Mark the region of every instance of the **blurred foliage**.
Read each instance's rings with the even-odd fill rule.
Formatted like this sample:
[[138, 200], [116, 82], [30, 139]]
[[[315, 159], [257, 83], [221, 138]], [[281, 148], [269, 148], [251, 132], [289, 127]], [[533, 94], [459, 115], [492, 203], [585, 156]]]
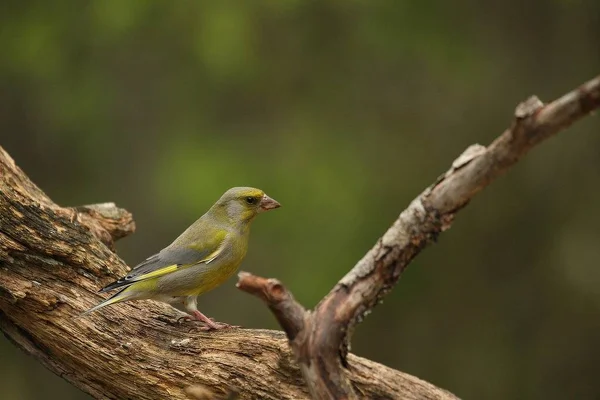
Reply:
[[[509, 124], [514, 105], [534, 93], [549, 101], [600, 72], [600, 2], [593, 0], [471, 1], [280, 1], [244, 2], [158, 1], [138, 0], [70, 1], [5, 1], [0, 6], [0, 142], [32, 179], [58, 203], [67, 206], [112, 200], [134, 213], [139, 232], [118, 244], [119, 254], [132, 265], [166, 245], [232, 185], [260, 186], [285, 207], [256, 221], [250, 251], [242, 269], [283, 280], [305, 306], [314, 306], [342, 275], [365, 253], [408, 202], [435, 179], [469, 143], [488, 143]], [[415, 260], [396, 288], [358, 329], [353, 342], [353, 352], [423, 378], [466, 398], [592, 399], [600, 395], [597, 366], [600, 362], [600, 212], [600, 124], [597, 118], [589, 118], [541, 146], [461, 212], [452, 230]], [[41, 398], [51, 393], [63, 399], [85, 399], [84, 395], [21, 354], [6, 340], [0, 341], [0, 398], [14, 400]], [[202, 310], [218, 319], [250, 327], [277, 327], [265, 306], [234, 289], [233, 281], [200, 299]]]

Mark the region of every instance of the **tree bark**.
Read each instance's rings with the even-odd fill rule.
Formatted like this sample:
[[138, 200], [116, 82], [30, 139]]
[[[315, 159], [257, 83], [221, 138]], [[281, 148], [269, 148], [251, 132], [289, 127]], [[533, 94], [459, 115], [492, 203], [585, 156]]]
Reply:
[[[130, 214], [111, 203], [73, 208], [62, 208], [53, 203], [15, 164], [8, 154], [0, 147], [0, 330], [17, 346], [35, 358], [53, 372], [98, 399], [181, 399], [195, 397], [193, 387], [204, 385], [219, 399], [235, 388], [240, 399], [307, 399], [308, 393], [283, 333], [278, 331], [239, 329], [203, 333], [191, 331], [189, 326], [176, 323], [177, 316], [169, 306], [150, 301], [141, 301], [108, 308], [84, 318], [74, 317], [102, 299], [96, 290], [129, 270], [122, 260], [110, 250], [115, 240], [134, 231], [134, 225]], [[362, 358], [351, 355], [351, 381], [365, 397], [379, 399], [405, 398], [410, 399], [456, 399], [452, 395], [422, 380]]]
[[[278, 282], [270, 281], [264, 296], [288, 335], [295, 355], [290, 354], [287, 338], [282, 332], [240, 329], [212, 332], [189, 332], [189, 326], [175, 324], [176, 316], [169, 306], [149, 301], [127, 303], [84, 318], [73, 318], [100, 300], [97, 289], [127, 272], [128, 268], [111, 250], [115, 240], [134, 231], [131, 214], [110, 204], [72, 208], [59, 207], [28, 179], [4, 150], [0, 148], [0, 328], [9, 339], [52, 371], [97, 398], [124, 399], [181, 399], [194, 395], [193, 386], [204, 385], [221, 398], [234, 388], [242, 399], [301, 399], [309, 397], [308, 390], [317, 398], [428, 399], [457, 399], [453, 395], [417, 378], [347, 353], [350, 331], [393, 286], [410, 260], [442, 231], [449, 227], [455, 213], [479, 191], [512, 165], [533, 146], [600, 105], [600, 77], [545, 107], [536, 99], [523, 104], [517, 110], [515, 124], [489, 147], [475, 146], [454, 162], [452, 169], [416, 199], [377, 243], [322, 301], [314, 312], [306, 312]], [[253, 286], [260, 289], [265, 282], [260, 281]], [[303, 344], [295, 345], [300, 337]]]

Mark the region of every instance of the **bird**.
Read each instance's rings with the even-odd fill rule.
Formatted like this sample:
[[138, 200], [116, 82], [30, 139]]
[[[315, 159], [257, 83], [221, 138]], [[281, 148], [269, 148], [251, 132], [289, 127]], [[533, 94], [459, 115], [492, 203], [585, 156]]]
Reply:
[[189, 227], [169, 245], [133, 268], [127, 275], [101, 289], [101, 293], [119, 289], [115, 294], [80, 315], [84, 316], [106, 306], [122, 302], [134, 300], [150, 299], [170, 304], [175, 308], [188, 314], [184, 319], [201, 321], [207, 330], [216, 330], [232, 326], [227, 324], [213, 321], [197, 309], [197, 297], [219, 286], [235, 273], [246, 255], [251, 224], [259, 213], [279, 208], [281, 204], [265, 194], [262, 190], [250, 187], [235, 187], [226, 191], [210, 209]]

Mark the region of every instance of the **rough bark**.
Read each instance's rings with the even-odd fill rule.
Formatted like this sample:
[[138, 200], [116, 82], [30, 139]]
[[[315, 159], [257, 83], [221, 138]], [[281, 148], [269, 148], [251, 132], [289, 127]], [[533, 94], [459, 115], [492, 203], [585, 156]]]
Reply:
[[453, 395], [419, 379], [346, 353], [350, 331], [394, 285], [411, 259], [452, 222], [454, 213], [464, 206], [475, 194], [512, 165], [533, 146], [600, 105], [600, 77], [545, 107], [538, 100], [525, 103], [517, 109], [515, 124], [488, 147], [473, 146], [454, 162], [452, 169], [411, 203], [389, 230], [353, 269], [344, 277], [312, 312], [305, 312], [279, 282], [269, 280], [263, 292], [263, 281], [254, 281], [254, 291], [266, 300], [291, 339], [294, 356], [289, 352], [285, 335], [281, 332], [242, 329], [214, 332], [189, 332], [189, 327], [174, 323], [176, 317], [168, 306], [148, 301], [123, 304], [78, 320], [74, 316], [101, 300], [96, 290], [127, 271], [126, 265], [110, 250], [115, 240], [133, 231], [132, 216], [110, 204], [80, 208], [63, 208], [56, 205], [17, 168], [11, 158], [0, 147], [0, 329], [18, 346], [35, 357], [51, 370], [97, 398], [132, 399], [183, 399], [199, 384], [220, 395], [234, 387], [242, 399], [294, 399], [309, 398], [304, 379], [315, 398], [351, 398], [456, 399]]
[[261, 298], [269, 307], [287, 334], [293, 350], [311, 394], [315, 399], [355, 399], [360, 392], [354, 388], [348, 374], [352, 369], [352, 361], [346, 358], [352, 330], [394, 286], [412, 259], [424, 248], [435, 241], [440, 233], [450, 227], [457, 212], [461, 209], [480, 191], [505, 172], [533, 147], [594, 110], [600, 106], [600, 76], [545, 106], [535, 95], [516, 107], [513, 124], [489, 146], [474, 145], [469, 147], [436, 182], [413, 200], [375, 245], [311, 312], [305, 311], [279, 281], [257, 277], [242, 272], [237, 287]]
[[[176, 324], [177, 316], [169, 306], [150, 301], [128, 303], [108, 308], [84, 318], [74, 318], [101, 299], [97, 289], [127, 272], [128, 268], [111, 250], [114, 240], [134, 231], [131, 215], [110, 203], [74, 208], [60, 208], [28, 179], [4, 150], [0, 147], [0, 330], [16, 345], [39, 361], [49, 369], [97, 399], [167, 399], [202, 398], [198, 385], [208, 388], [219, 399], [234, 388], [240, 399], [306, 399], [308, 394], [300, 372], [290, 352], [285, 335], [276, 331], [239, 329], [206, 333], [190, 331], [190, 326]], [[351, 381], [367, 398], [452, 399], [456, 397], [422, 380], [362, 358], [351, 356], [352, 366]]]

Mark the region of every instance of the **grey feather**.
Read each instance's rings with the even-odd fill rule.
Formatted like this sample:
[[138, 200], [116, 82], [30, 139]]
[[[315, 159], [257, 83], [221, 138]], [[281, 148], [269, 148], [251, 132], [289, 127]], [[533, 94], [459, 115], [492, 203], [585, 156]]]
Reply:
[[182, 247], [178, 247], [171, 245], [164, 249], [160, 252], [150, 257], [132, 269], [128, 275], [108, 285], [100, 290], [101, 293], [109, 291], [121, 287], [128, 286], [136, 282], [138, 277], [171, 265], [192, 265], [200, 262], [210, 254], [209, 250], [199, 252], [193, 249]]

